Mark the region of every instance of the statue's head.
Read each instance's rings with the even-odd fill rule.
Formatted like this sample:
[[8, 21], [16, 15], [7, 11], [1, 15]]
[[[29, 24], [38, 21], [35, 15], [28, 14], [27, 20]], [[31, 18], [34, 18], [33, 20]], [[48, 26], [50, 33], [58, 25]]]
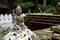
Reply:
[[18, 5], [16, 8], [16, 14], [19, 15], [22, 13], [22, 8]]

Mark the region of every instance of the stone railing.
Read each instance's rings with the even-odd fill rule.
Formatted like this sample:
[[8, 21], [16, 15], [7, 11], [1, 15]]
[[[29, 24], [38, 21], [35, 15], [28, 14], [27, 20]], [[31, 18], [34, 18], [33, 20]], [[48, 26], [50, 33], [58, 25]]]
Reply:
[[4, 14], [6, 15], [1, 14], [0, 17], [0, 24], [5, 23], [12, 23], [13, 19], [12, 21], [12, 15], [10, 14]]
[[44, 28], [56, 25], [60, 25], [60, 15], [49, 14], [47, 13], [48, 14], [44, 13], [39, 13], [41, 14], [37, 13], [35, 14], [31, 13], [31, 14], [26, 15], [26, 17], [24, 17], [25, 23], [28, 27], [29, 28], [33, 30], [33, 29]]

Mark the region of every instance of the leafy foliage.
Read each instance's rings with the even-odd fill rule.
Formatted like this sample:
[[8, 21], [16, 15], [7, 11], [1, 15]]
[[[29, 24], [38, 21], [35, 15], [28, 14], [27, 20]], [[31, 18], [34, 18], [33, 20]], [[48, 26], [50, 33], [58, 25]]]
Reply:
[[48, 13], [55, 12], [56, 12], [56, 8], [55, 7], [50, 5], [46, 6], [39, 4], [39, 6], [38, 7], [44, 10], [44, 12]]
[[50, 5], [54, 5], [55, 7], [56, 3], [56, 0], [47, 0], [48, 4]]
[[5, 35], [9, 32], [7, 31], [3, 32], [3, 34]]
[[32, 9], [30, 8], [34, 6], [34, 3], [32, 2], [25, 2], [23, 3], [16, 3], [15, 6], [20, 5], [22, 8], [25, 13], [28, 9]]
[[[50, 12], [48, 13], [52, 12], [56, 12], [56, 10], [55, 6], [56, 0], [47, 0], [48, 5], [46, 6], [45, 6], [42, 4], [38, 3], [38, 8], [36, 9], [32, 7], [35, 7], [35, 1], [33, 0], [17, 0], [14, 5], [15, 5], [15, 9], [17, 5], [20, 5], [22, 8], [23, 12], [28, 12], [26, 11], [30, 9], [34, 12], [39, 12], [39, 8], [40, 8], [45, 12], [47, 13]], [[39, 1], [41, 0], [37, 0]]]

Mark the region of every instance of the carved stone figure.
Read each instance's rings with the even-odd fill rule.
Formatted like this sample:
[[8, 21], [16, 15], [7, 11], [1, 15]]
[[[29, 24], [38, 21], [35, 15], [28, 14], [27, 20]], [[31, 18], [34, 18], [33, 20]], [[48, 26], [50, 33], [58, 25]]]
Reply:
[[18, 5], [16, 9], [16, 13], [13, 20], [15, 25], [16, 25], [16, 28], [18, 24], [22, 29], [27, 28], [27, 27], [24, 23], [24, 18], [21, 16], [22, 12], [22, 8]]
[[57, 2], [56, 7], [58, 12], [60, 12], [60, 0], [56, 0]]

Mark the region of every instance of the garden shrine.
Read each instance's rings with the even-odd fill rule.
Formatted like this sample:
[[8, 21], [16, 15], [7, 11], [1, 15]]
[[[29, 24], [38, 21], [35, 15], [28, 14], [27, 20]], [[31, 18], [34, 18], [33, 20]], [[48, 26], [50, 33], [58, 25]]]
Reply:
[[[1, 9], [2, 7], [7, 9], [5, 12], [2, 12], [0, 16], [0, 35], [3, 36], [0, 38], [0, 40], [60, 40], [60, 0], [58, 0], [56, 1], [56, 9], [57, 9], [57, 12], [54, 12], [54, 13], [43, 13], [41, 12], [41, 13], [31, 13], [29, 9], [28, 13], [19, 16], [18, 14], [21, 13], [22, 10], [20, 10], [20, 6], [18, 6], [17, 10], [16, 10], [17, 12], [16, 12], [17, 14], [15, 14], [12, 16], [12, 14], [5, 14], [6, 11], [8, 10], [8, 12], [7, 13], [10, 13], [11, 12], [12, 13], [12, 9], [14, 8], [12, 7], [13, 5], [10, 4], [10, 5], [9, 4], [5, 5], [5, 3], [4, 4], [5, 6], [3, 7], [3, 6], [0, 6]], [[44, 4], [46, 6], [46, 0], [44, 0]], [[17, 18], [19, 22], [18, 23], [16, 23], [17, 22]], [[20, 22], [23, 21], [23, 23], [20, 23]], [[7, 3], [7, 0], [6, 0], [6, 3]], [[13, 21], [13, 18], [14, 18], [14, 21]], [[23, 18], [20, 17], [22, 16]], [[4, 13], [3, 15], [2, 13]], [[23, 19], [24, 18], [24, 20]], [[24, 26], [26, 26], [24, 27]], [[25, 28], [25, 27], [27, 27]], [[7, 6], [8, 5], [8, 6]], [[10, 5], [11, 5], [11, 6]], [[3, 11], [3, 10], [2, 10]], [[5, 14], [5, 15], [4, 15]], [[23, 16], [24, 16], [24, 17]], [[15, 17], [15, 18], [14, 17]], [[22, 19], [22, 20], [21, 19]], [[21, 21], [20, 20], [21, 20]], [[22, 25], [22, 26], [21, 25]], [[32, 31], [31, 31], [32, 30]]]

